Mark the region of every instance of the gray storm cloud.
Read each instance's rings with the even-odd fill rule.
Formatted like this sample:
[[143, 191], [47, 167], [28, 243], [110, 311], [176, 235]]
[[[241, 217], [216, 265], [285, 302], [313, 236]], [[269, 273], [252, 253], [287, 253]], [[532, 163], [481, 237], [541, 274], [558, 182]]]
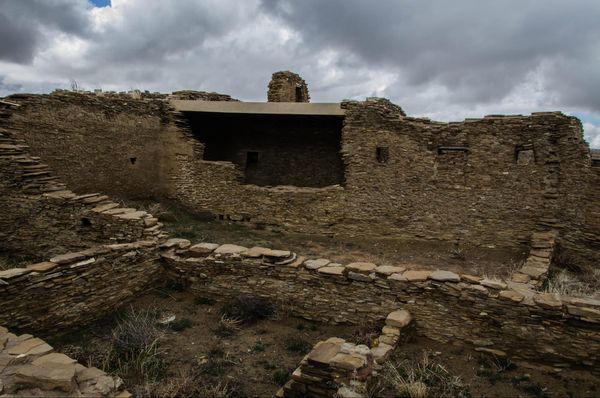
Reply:
[[[526, 113], [539, 110], [557, 110], [590, 115], [591, 121], [600, 119], [600, 4], [595, 0], [501, 0], [490, 2], [471, 0], [381, 0], [373, 2], [353, 0], [247, 0], [242, 2], [230, 0], [114, 0], [112, 9], [95, 9], [85, 0], [0, 0], [0, 95], [7, 95], [12, 90], [49, 91], [75, 78], [82, 87], [124, 90], [134, 88], [165, 91], [185, 88], [225, 92], [246, 100], [264, 100], [269, 74], [275, 70], [290, 69], [300, 73], [309, 83], [314, 101], [332, 101], [376, 95], [389, 97], [411, 113], [447, 120], [492, 113]], [[587, 123], [590, 142], [600, 133], [597, 124]]]

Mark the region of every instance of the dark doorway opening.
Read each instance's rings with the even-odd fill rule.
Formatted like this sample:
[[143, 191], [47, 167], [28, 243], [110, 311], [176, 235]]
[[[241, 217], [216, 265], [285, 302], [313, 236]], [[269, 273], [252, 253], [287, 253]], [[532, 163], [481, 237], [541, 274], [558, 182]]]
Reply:
[[298, 102], [303, 102], [302, 88], [300, 87], [296, 87], [295, 90], [295, 101]]

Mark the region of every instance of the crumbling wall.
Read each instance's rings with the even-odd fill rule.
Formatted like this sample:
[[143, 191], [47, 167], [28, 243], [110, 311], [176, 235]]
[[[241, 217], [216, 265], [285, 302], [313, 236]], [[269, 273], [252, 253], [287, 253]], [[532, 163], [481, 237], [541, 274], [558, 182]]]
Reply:
[[146, 198], [158, 195], [162, 190], [160, 170], [163, 156], [160, 132], [167, 127], [165, 102], [159, 99], [137, 100], [125, 95], [100, 97], [88, 94], [65, 92], [59, 92], [49, 95], [13, 95], [10, 100], [22, 105], [13, 111], [9, 124], [10, 129], [27, 142], [33, 155], [42, 157], [68, 185], [78, 190], [90, 192], [99, 191], [112, 195], [130, 198]]
[[47, 165], [42, 163], [27, 152], [28, 148], [21, 140], [16, 139], [10, 131], [0, 130], [0, 206], [3, 212], [0, 222], [0, 254], [10, 256], [16, 259], [38, 260], [70, 250], [85, 248], [95, 244], [113, 242], [127, 242], [144, 238], [156, 238], [160, 233], [160, 226], [157, 219], [143, 211], [121, 208], [106, 196], [97, 193], [78, 195], [67, 189], [65, 184], [53, 174]]
[[425, 271], [367, 263], [335, 264], [326, 259], [309, 260], [286, 251], [225, 245], [198, 244], [190, 247], [189, 241], [162, 253], [166, 266], [174, 278], [186, 281], [200, 294], [219, 300], [224, 300], [241, 295], [258, 295], [282, 306], [296, 316], [329, 323], [363, 324], [384, 319], [390, 311], [400, 308], [408, 310], [413, 316], [416, 323], [416, 332], [438, 341], [450, 344], [475, 346], [477, 350], [524, 361], [540, 362], [557, 366], [586, 366], [597, 368], [600, 363], [600, 303], [596, 300], [555, 295], [537, 292], [528, 284], [458, 274], [444, 270]]
[[306, 82], [297, 74], [287, 71], [274, 72], [268, 87], [267, 102], [309, 102], [310, 98]]
[[18, 331], [37, 332], [46, 336], [56, 333], [64, 333], [72, 326], [83, 325], [98, 319], [114, 311], [140, 292], [156, 283], [161, 274], [156, 258], [156, 241], [139, 241], [130, 243], [96, 246], [78, 252], [66, 253], [51, 258], [47, 261], [29, 265], [23, 268], [15, 268], [0, 272], [0, 324]]

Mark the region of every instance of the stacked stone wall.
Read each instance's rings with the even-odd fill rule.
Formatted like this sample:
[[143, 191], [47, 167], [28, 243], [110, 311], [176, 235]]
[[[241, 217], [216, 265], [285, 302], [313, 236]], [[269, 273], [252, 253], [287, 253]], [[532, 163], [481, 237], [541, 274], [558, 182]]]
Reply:
[[555, 366], [582, 366], [598, 367], [600, 355], [600, 302], [596, 300], [555, 295], [535, 291], [531, 284], [491, 279], [470, 275], [460, 275], [447, 271], [422, 271], [367, 263], [333, 264], [325, 259], [309, 260], [284, 251], [256, 248], [249, 249], [233, 245], [211, 245], [203, 244], [192, 246], [188, 243], [162, 253], [168, 271], [175, 277], [187, 282], [201, 294], [223, 301], [239, 295], [259, 295], [283, 306], [294, 315], [321, 322], [359, 324], [381, 320], [391, 311], [402, 307], [414, 315], [417, 332], [435, 340], [450, 344], [475, 346], [477, 350], [498, 355], [508, 355], [516, 360], [548, 363]]
[[146, 238], [157, 238], [161, 235], [160, 224], [157, 219], [145, 212], [130, 208], [124, 208], [104, 195], [97, 193], [78, 195], [67, 189], [65, 184], [51, 172], [50, 167], [28, 153], [28, 146], [14, 136], [13, 132], [2, 129], [0, 133], [0, 206], [3, 210], [3, 215], [0, 219], [0, 253], [9, 256], [38, 260], [70, 250], [76, 250], [103, 243], [129, 242]]
[[36, 332], [44, 336], [65, 333], [72, 327], [84, 325], [113, 312], [141, 292], [157, 283], [162, 271], [157, 261], [157, 242], [152, 240], [128, 243], [96, 246], [81, 251], [62, 254], [51, 258], [47, 261], [16, 268], [0, 271], [0, 324], [17, 331]]

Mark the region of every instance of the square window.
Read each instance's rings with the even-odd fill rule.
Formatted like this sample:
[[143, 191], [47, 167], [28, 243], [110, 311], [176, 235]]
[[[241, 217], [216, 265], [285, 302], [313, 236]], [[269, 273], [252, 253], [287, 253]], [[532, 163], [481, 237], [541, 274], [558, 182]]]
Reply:
[[389, 149], [388, 147], [378, 146], [376, 149], [376, 158], [379, 163], [387, 163], [389, 159]]

